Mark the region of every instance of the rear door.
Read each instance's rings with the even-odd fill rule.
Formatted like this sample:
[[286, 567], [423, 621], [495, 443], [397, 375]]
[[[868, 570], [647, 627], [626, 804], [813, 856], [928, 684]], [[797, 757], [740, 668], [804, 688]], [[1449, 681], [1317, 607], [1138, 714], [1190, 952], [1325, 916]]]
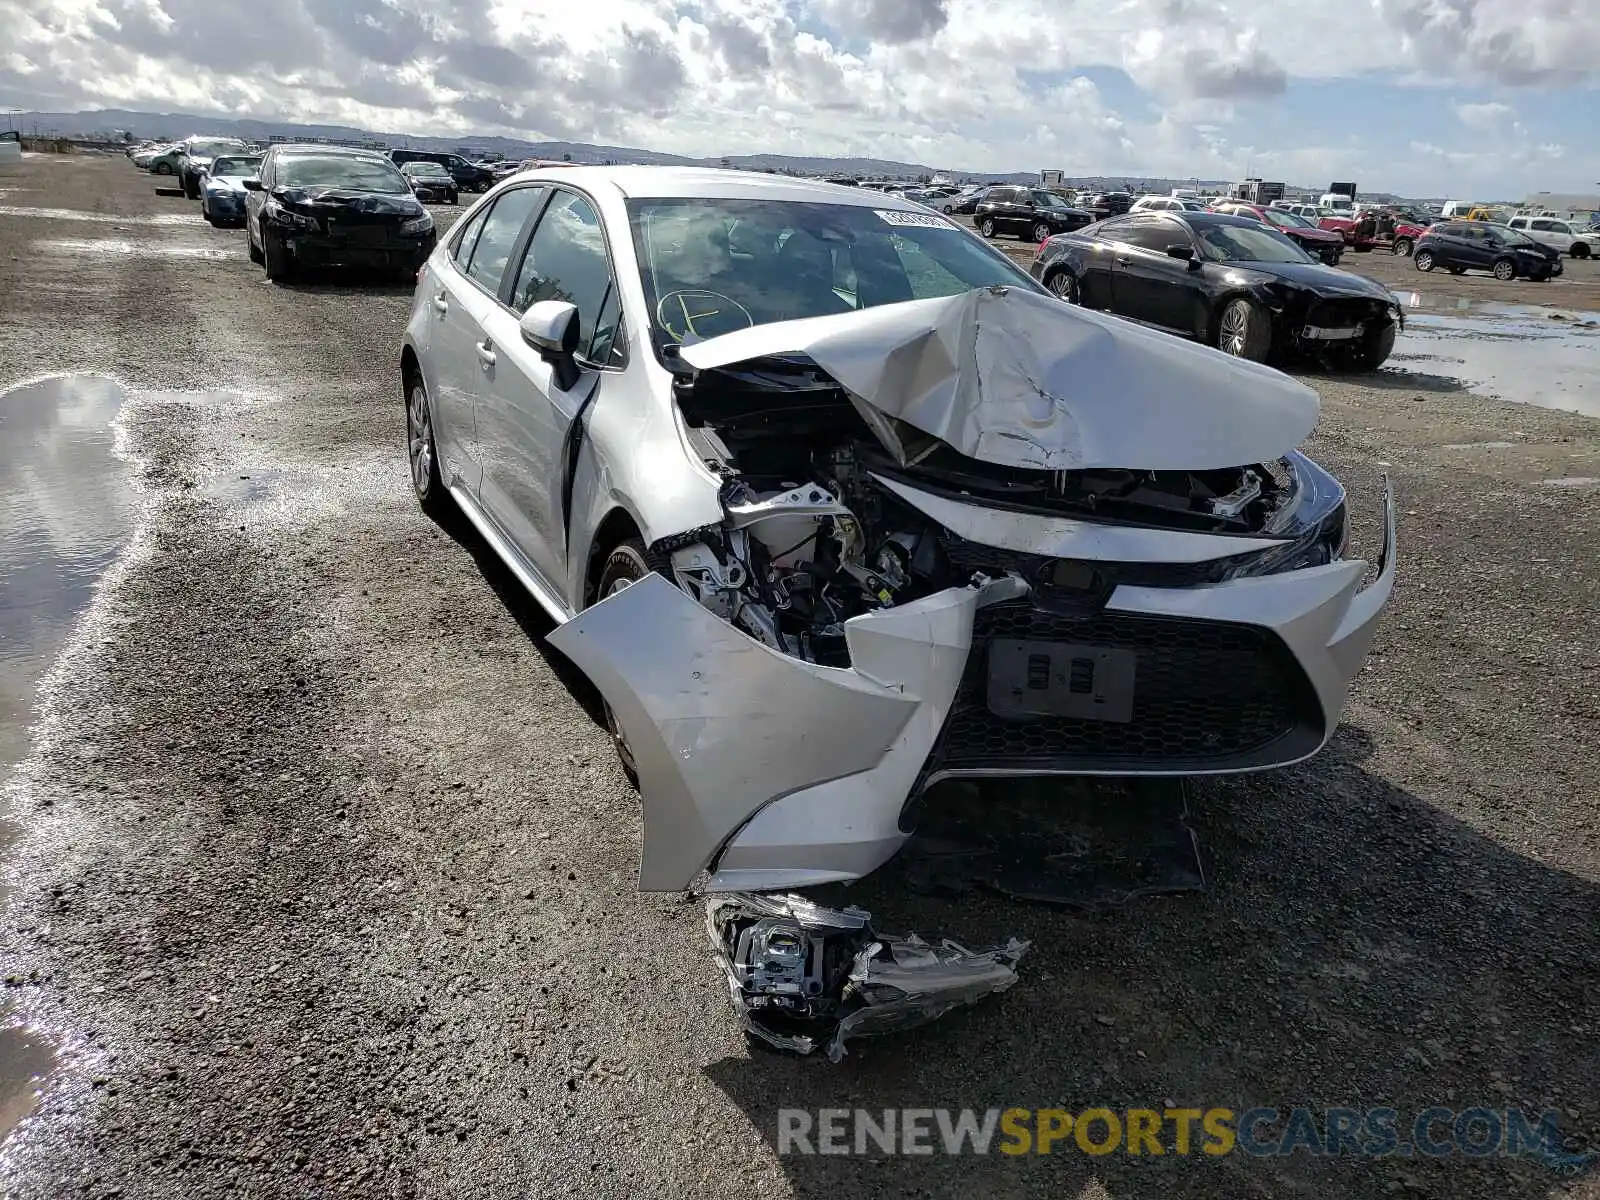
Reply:
[[[479, 409], [483, 440], [495, 447], [485, 458], [484, 505], [498, 526], [512, 538], [539, 573], [554, 584], [567, 578], [567, 505], [570, 483], [570, 440], [577, 419], [612, 375], [626, 364], [626, 343], [620, 327], [619, 304], [605, 233], [594, 205], [578, 191], [553, 187], [550, 199], [509, 273], [504, 304], [498, 304], [483, 331], [495, 357], [491, 387]], [[558, 384], [552, 366], [522, 340], [518, 321], [531, 305], [544, 300], [567, 301], [577, 307], [579, 378], [566, 390]]]
[[430, 339], [434, 378], [430, 383], [436, 417], [443, 428], [445, 443], [439, 449], [445, 468], [481, 502], [486, 463], [497, 451], [482, 435], [484, 423], [481, 410], [494, 378], [494, 356], [483, 349], [485, 323], [498, 305], [498, 296], [508, 263], [535, 206], [545, 195], [539, 184], [507, 190], [468, 221], [461, 241], [453, 248], [452, 265], [430, 274], [427, 300], [433, 323]]

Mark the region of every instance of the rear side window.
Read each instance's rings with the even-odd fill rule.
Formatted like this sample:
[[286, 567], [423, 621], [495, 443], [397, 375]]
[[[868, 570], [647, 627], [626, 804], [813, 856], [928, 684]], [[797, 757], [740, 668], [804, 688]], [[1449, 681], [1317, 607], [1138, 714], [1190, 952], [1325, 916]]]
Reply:
[[488, 212], [466, 265], [466, 273], [492, 294], [498, 294], [511, 252], [529, 216], [545, 192], [542, 187], [523, 187], [506, 192], [498, 198]]
[[464, 271], [471, 258], [480, 231], [488, 214], [488, 208], [484, 208], [468, 220], [461, 223], [453, 235], [451, 254], [458, 266]]
[[1160, 219], [1129, 221], [1119, 226], [1113, 236], [1117, 240], [1140, 248], [1163, 253], [1168, 245], [1189, 241], [1176, 226]]

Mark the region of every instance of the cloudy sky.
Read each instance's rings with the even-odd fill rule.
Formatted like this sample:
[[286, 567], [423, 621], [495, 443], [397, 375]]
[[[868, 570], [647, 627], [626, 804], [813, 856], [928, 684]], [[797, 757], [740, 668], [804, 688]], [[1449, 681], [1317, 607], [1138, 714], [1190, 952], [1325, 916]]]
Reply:
[[60, 110], [119, 107], [342, 123], [404, 133], [495, 133], [638, 146], [702, 156], [754, 152], [877, 156], [971, 170], [1033, 170], [1238, 178], [1247, 173], [1316, 185], [1335, 178], [1414, 195], [1518, 196], [1535, 189], [1595, 191], [1600, 185], [1600, 3], [1589, 0], [1187, 0], [0, 0], [0, 105]]

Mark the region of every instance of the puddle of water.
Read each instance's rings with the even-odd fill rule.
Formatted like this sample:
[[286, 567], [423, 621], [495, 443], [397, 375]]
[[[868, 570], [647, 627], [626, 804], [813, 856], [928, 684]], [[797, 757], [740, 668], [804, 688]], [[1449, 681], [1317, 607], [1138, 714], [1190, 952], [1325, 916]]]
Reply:
[[108, 214], [58, 208], [40, 208], [0, 204], [0, 216], [19, 216], [64, 221], [76, 221], [124, 226], [202, 226], [204, 221], [196, 214], [184, 213], [145, 215]]
[[1502, 399], [1600, 417], [1600, 314], [1566, 312], [1564, 321], [1551, 319], [1553, 311], [1523, 306], [1484, 304], [1464, 316], [1424, 313], [1409, 316], [1390, 360], [1407, 368], [1456, 378], [1469, 387], [1496, 395]]
[[[137, 506], [129, 466], [117, 453], [113, 423], [124, 399], [123, 389], [113, 380], [97, 377], [59, 377], [25, 385], [0, 394], [0, 552], [0, 792], [26, 753], [37, 687], [90, 602], [96, 584], [133, 530]], [[32, 1106], [37, 1081], [52, 1065], [49, 1046], [23, 1029], [0, 1029], [0, 1138], [10, 1131]], [[0, 816], [0, 850], [10, 849], [19, 830], [15, 813]]]
[[155, 243], [139, 243], [118, 239], [43, 239], [32, 243], [36, 249], [73, 254], [120, 254], [144, 257], [183, 258], [222, 260], [237, 257], [237, 253], [213, 247], [170, 245]]

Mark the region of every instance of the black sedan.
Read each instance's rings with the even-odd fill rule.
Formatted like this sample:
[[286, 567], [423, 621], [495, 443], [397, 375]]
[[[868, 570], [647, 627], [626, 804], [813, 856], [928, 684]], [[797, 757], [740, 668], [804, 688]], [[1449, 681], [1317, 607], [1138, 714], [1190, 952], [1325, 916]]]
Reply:
[[454, 205], [459, 204], [459, 190], [455, 180], [444, 167], [434, 161], [424, 161], [405, 162], [400, 168], [418, 199], [426, 203], [446, 203]]
[[1419, 271], [1430, 272], [1438, 265], [1458, 275], [1470, 269], [1490, 271], [1497, 279], [1507, 281], [1523, 277], [1535, 282], [1546, 281], [1564, 272], [1559, 252], [1509, 228], [1483, 221], [1462, 221], [1434, 224], [1414, 244], [1413, 263]]
[[1084, 228], [1093, 221], [1092, 213], [1069, 206], [1060, 196], [1042, 189], [1017, 186], [993, 186], [975, 207], [974, 222], [984, 237], [991, 238], [1002, 232], [1041, 242], [1052, 235]]
[[375, 152], [318, 145], [283, 144], [271, 147], [263, 158], [258, 177], [245, 180], [247, 244], [251, 260], [265, 265], [268, 279], [284, 282], [306, 265], [335, 265], [379, 268], [405, 279], [413, 278], [436, 245], [435, 223], [391, 160]]
[[1049, 238], [1031, 266], [1032, 275], [1059, 297], [1213, 345], [1227, 353], [1259, 361], [1276, 352], [1299, 350], [1349, 369], [1374, 369], [1387, 359], [1403, 320], [1402, 312], [1393, 295], [1374, 281], [1320, 264], [1284, 236], [1249, 218], [1208, 213], [1142, 212], [1102, 221], [1078, 233]]

